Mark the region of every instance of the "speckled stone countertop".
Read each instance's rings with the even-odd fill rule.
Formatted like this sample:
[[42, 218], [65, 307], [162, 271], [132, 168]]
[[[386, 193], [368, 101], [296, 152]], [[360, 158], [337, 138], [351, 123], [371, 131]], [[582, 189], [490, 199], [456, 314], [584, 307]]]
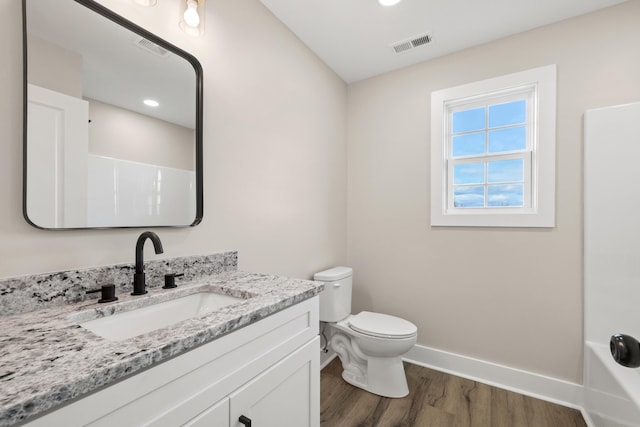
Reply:
[[[224, 271], [181, 283], [177, 289], [164, 290], [159, 287], [149, 289], [149, 294], [142, 296], [131, 296], [127, 293], [119, 293], [120, 300], [114, 303], [98, 304], [94, 299], [22, 313], [0, 316], [0, 426], [9, 426], [35, 416], [136, 372], [222, 336], [318, 294], [323, 289], [321, 284], [311, 281], [236, 271]], [[211, 291], [246, 299], [203, 316], [186, 320], [171, 326], [121, 341], [108, 341], [79, 326], [78, 322], [202, 291]]]

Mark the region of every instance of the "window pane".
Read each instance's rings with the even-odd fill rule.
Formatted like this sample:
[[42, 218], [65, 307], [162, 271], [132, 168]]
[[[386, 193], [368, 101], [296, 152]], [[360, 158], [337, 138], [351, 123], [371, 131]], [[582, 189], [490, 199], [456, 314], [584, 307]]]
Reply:
[[474, 133], [461, 135], [453, 137], [452, 146], [452, 156], [455, 157], [484, 154], [485, 150], [485, 135], [484, 131], [479, 133]]
[[520, 100], [511, 102], [489, 106], [489, 128], [518, 124], [526, 122], [526, 100]]
[[493, 207], [523, 207], [523, 184], [513, 184], [511, 185], [492, 185], [488, 186], [488, 206]]
[[454, 187], [454, 207], [459, 208], [470, 208], [484, 207], [484, 186], [462, 186], [460, 187]]
[[463, 164], [454, 166], [454, 184], [468, 184], [485, 183], [484, 168], [484, 163], [474, 163], [472, 164]]
[[514, 159], [510, 160], [505, 160], [488, 162], [488, 183], [509, 182], [522, 182], [524, 174], [523, 169], [524, 164], [523, 159]]
[[505, 152], [522, 150], [526, 149], [526, 126], [518, 126], [516, 127], [489, 131], [488, 142], [488, 153], [494, 153]]
[[452, 114], [452, 132], [455, 133], [466, 132], [485, 129], [485, 107], [456, 112]]

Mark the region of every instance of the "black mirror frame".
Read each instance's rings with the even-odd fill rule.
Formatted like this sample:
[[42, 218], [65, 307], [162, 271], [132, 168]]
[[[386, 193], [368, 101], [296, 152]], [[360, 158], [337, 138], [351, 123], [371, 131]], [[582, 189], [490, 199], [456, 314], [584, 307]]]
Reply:
[[23, 216], [27, 223], [38, 229], [49, 230], [76, 230], [99, 229], [142, 228], [174, 228], [199, 225], [203, 216], [203, 70], [199, 61], [192, 55], [137, 25], [107, 8], [92, 0], [73, 0], [104, 17], [188, 61], [193, 67], [196, 74], [196, 127], [195, 131], [196, 147], [195, 151], [196, 181], [196, 215], [193, 223], [183, 226], [150, 225], [106, 227], [49, 228], [38, 226], [29, 219], [27, 212], [27, 113], [28, 106], [27, 93], [27, 25], [26, 0], [22, 0], [23, 67], [23, 201], [22, 206]]

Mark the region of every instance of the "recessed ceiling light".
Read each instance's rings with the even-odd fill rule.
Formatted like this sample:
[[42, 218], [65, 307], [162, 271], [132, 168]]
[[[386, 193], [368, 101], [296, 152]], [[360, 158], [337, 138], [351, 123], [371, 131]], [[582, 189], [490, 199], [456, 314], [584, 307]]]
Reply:
[[381, 5], [386, 6], [392, 6], [397, 4], [402, 0], [378, 0]]
[[145, 105], [152, 107], [158, 107], [159, 105], [160, 104], [156, 101], [151, 99], [146, 99], [143, 101]]

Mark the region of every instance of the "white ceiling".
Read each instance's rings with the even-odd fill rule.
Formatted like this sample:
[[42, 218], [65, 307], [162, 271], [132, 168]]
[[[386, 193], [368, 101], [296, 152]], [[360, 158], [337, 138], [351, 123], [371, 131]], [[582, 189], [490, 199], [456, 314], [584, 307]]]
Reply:
[[[620, 3], [626, 0], [403, 0], [396, 6], [388, 7], [380, 6], [377, 0], [262, 0], [260, 1], [345, 81], [350, 83], [480, 44]], [[430, 33], [434, 37], [431, 43], [397, 54], [390, 45], [425, 33]]]
[[[164, 55], [156, 55], [140, 47], [139, 42], [142, 38], [135, 33], [109, 20], [74, 1], [30, 0], [27, 4], [27, 32], [79, 55], [82, 59], [83, 96], [193, 129], [195, 125], [196, 110], [196, 74], [190, 63], [178, 55], [168, 52]], [[161, 102], [158, 108], [147, 108], [142, 102], [147, 97]]]

